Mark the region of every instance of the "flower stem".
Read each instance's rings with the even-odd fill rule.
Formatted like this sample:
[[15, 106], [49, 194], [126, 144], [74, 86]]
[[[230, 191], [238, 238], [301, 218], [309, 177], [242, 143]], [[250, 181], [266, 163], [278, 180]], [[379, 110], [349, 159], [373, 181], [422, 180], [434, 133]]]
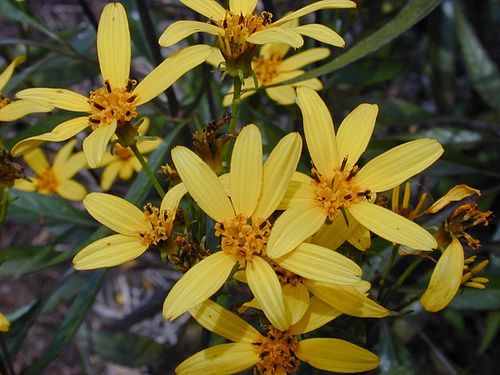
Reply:
[[165, 195], [165, 193], [156, 177], [148, 165], [140, 152], [135, 144], [129, 146], [130, 148], [141, 165], [144, 171], [152, 183], [156, 190], [162, 199]]
[[384, 291], [385, 283], [389, 275], [393, 265], [399, 248], [399, 244], [397, 244], [393, 246], [393, 247], [389, 261], [380, 281], [379, 284], [378, 301], [382, 296]]
[[231, 115], [231, 119], [228, 126], [228, 131], [230, 132], [234, 132], [236, 125], [241, 98], [241, 90], [242, 84], [241, 80], [239, 76], [235, 76], [233, 86], [234, 84], [233, 94], [233, 98], [231, 107], [232, 111]]

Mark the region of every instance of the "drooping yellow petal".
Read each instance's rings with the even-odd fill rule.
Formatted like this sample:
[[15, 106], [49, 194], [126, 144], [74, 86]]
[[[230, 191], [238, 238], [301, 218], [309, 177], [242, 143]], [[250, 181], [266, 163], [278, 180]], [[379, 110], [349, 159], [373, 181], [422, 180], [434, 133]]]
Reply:
[[252, 14], [256, 7], [257, 0], [229, 0], [229, 8], [232, 13], [238, 15], [242, 14], [243, 15], [248, 15]]
[[296, 95], [295, 90], [292, 86], [280, 86], [268, 88], [265, 89], [267, 95], [273, 100], [278, 103], [282, 105], [291, 105], [295, 103], [295, 99]]
[[[307, 178], [306, 182], [296, 181], [292, 178], [289, 184], [285, 195], [279, 205], [277, 209], [280, 210], [284, 210], [297, 205], [302, 204], [306, 202], [313, 202], [316, 198], [316, 193], [311, 184], [312, 180], [308, 175], [301, 174]], [[296, 172], [296, 174], [300, 172]]]
[[16, 95], [17, 98], [31, 101], [42, 105], [78, 112], [90, 112], [91, 108], [87, 97], [67, 89], [57, 88], [30, 88], [18, 92]]
[[26, 100], [16, 100], [8, 104], [0, 109], [0, 122], [6, 122], [15, 121], [23, 117], [33, 113], [44, 113], [52, 111], [53, 107], [48, 106]]
[[13, 74], [14, 68], [26, 60], [26, 56], [22, 55], [14, 59], [0, 74], [0, 92], [1, 92]]
[[273, 326], [282, 331], [286, 331], [290, 325], [290, 317], [289, 312], [286, 308], [283, 299], [282, 289], [275, 273], [271, 266], [264, 260], [257, 256], [253, 256], [252, 261], [247, 261], [246, 276], [248, 284], [254, 296], [261, 306], [263, 311]]
[[321, 42], [334, 46], [339, 47], [345, 47], [345, 42], [341, 36], [337, 33], [331, 29], [321, 24], [308, 24], [295, 27], [291, 29], [303, 36], [306, 36]]
[[460, 286], [463, 272], [464, 262], [464, 253], [463, 248], [458, 239], [453, 237], [452, 241], [445, 250], [438, 261], [432, 274], [428, 287], [422, 296], [420, 301], [425, 310], [432, 312], [436, 312], [441, 310], [449, 304], [457, 293]]
[[119, 162], [114, 162], [107, 165], [102, 172], [100, 185], [102, 190], [105, 191], [109, 190], [118, 175], [119, 171], [120, 171], [121, 165]]
[[318, 205], [316, 201], [308, 201], [289, 208], [277, 219], [273, 226], [269, 239], [267, 250], [268, 255], [272, 258], [277, 258], [285, 255], [294, 249], [306, 239], [318, 231], [325, 222], [326, 215], [323, 209]]
[[141, 243], [138, 237], [127, 236], [120, 234], [116, 234], [98, 240], [90, 244], [77, 253], [73, 259], [73, 265], [75, 269], [80, 270], [95, 269], [105, 267], [111, 267], [125, 263], [138, 257], [149, 247]]
[[225, 13], [226, 11], [217, 1], [213, 0], [180, 0], [180, 2], [191, 9], [208, 18], [208, 19], [216, 21], [221, 20], [225, 17]]
[[6, 316], [1, 313], [0, 314], [0, 332], [8, 332], [10, 328], [10, 322], [7, 318]]
[[131, 48], [130, 35], [127, 17], [125, 10], [121, 3], [110, 3], [104, 7], [99, 20], [99, 24], [97, 32], [97, 50], [99, 63], [104, 82], [108, 80], [112, 88], [126, 87], [127, 81], [130, 75], [131, 53]]
[[283, 286], [283, 296], [286, 308], [290, 312], [291, 318], [291, 324], [293, 325], [302, 319], [302, 318], [308, 309], [309, 305], [309, 294], [308, 289], [301, 283], [296, 284], [298, 285], [287, 284]]
[[314, 296], [309, 299], [309, 305], [308, 309], [300, 321], [289, 328], [289, 333], [298, 335], [312, 331], [326, 324], [341, 315], [341, 312]]
[[37, 148], [24, 155], [24, 159], [33, 172], [40, 176], [45, 170], [49, 168], [48, 162], [44, 153], [40, 148]]
[[314, 62], [324, 59], [330, 55], [330, 50], [327, 48], [313, 48], [308, 50], [294, 55], [288, 58], [284, 59], [279, 68], [283, 71], [292, 71], [303, 67]]
[[362, 272], [361, 268], [354, 262], [345, 256], [339, 253], [323, 247], [308, 243], [303, 243], [293, 251], [284, 256], [273, 260], [282, 267], [299, 275], [307, 279], [340, 284], [345, 285], [357, 283]]
[[64, 122], [57, 126], [50, 132], [28, 138], [19, 142], [13, 147], [11, 152], [13, 156], [20, 156], [33, 149], [45, 141], [59, 142], [70, 138], [80, 132], [88, 126], [88, 117], [78, 117]]
[[87, 189], [80, 183], [76, 181], [68, 179], [64, 179], [59, 181], [59, 185], [56, 191], [60, 196], [66, 199], [76, 201], [82, 201], [87, 194]]
[[360, 202], [349, 207], [349, 211], [358, 222], [374, 233], [389, 241], [408, 246], [418, 250], [430, 250], [437, 247], [437, 242], [431, 234], [417, 224], [383, 207], [367, 202]]
[[175, 53], [166, 59], [151, 72], [142, 80], [138, 84], [132, 92], [138, 96], [137, 105], [144, 104], [157, 96], [168, 88], [178, 79], [187, 72], [205, 61], [211, 53], [211, 47], [206, 45], [195, 45], [183, 49]]
[[228, 339], [234, 342], [241, 342], [250, 343], [254, 342], [256, 338], [260, 336], [258, 331], [240, 317], [232, 313], [209, 299], [189, 310], [190, 314], [196, 319], [198, 323], [208, 330]]
[[253, 215], [254, 218], [259, 218], [266, 219], [274, 212], [285, 194], [289, 182], [295, 170], [301, 154], [302, 144], [301, 139], [298, 133], [290, 133], [281, 139], [275, 147], [264, 164], [263, 175], [262, 190], [258, 204]]
[[364, 166], [354, 178], [353, 181], [361, 186], [368, 188], [373, 192], [380, 192], [388, 190], [402, 183], [406, 180], [419, 173], [431, 165], [441, 156], [444, 151], [441, 145], [435, 139], [422, 138], [402, 144], [389, 150], [373, 159]]
[[160, 207], [161, 210], [165, 210], [169, 212], [169, 215], [173, 214], [175, 218], [175, 213], [178, 207], [180, 201], [187, 192], [187, 189], [184, 183], [179, 183], [179, 184], [170, 189], [166, 194], [162, 200]]
[[190, 194], [204, 212], [218, 222], [230, 221], [235, 215], [232, 205], [224, 191], [223, 187], [215, 174], [206, 163], [190, 150], [181, 146], [177, 146], [171, 151], [172, 159], [181, 178], [188, 190]]
[[179, 375], [192, 375], [196, 374], [211, 375], [227, 375], [239, 373], [244, 370], [249, 368], [256, 364], [260, 359], [258, 355], [254, 350], [252, 344], [246, 343], [230, 343], [217, 345], [201, 351], [193, 355], [184, 361], [175, 369], [175, 373]]
[[124, 199], [109, 194], [101, 193], [90, 193], [84, 198], [83, 203], [89, 214], [102, 224], [114, 231], [123, 235], [138, 236], [139, 232], [151, 230], [149, 225], [144, 219], [144, 214], [135, 206]]
[[177, 21], [168, 26], [166, 30], [162, 34], [159, 39], [159, 44], [163, 47], [168, 47], [173, 45], [191, 35], [198, 32], [204, 32], [213, 35], [218, 35], [223, 33], [223, 29], [209, 23], [205, 22], [186, 20], [180, 20], [182, 21]]
[[108, 144], [116, 129], [117, 124], [115, 119], [111, 124], [100, 127], [94, 130], [84, 139], [83, 144], [83, 151], [87, 159], [88, 163], [91, 168], [96, 168], [101, 162], [106, 150]]
[[308, 149], [315, 167], [317, 168], [320, 173], [329, 178], [333, 178], [333, 169], [337, 167], [339, 162], [338, 158], [337, 143], [335, 137], [332, 118], [325, 104], [317, 93], [312, 89], [305, 87], [299, 87], [297, 90], [298, 105], [302, 113], [303, 119], [304, 132]]
[[379, 318], [384, 317], [389, 315], [389, 311], [385, 308], [369, 298], [365, 294], [360, 292], [353, 285], [341, 285], [319, 282], [312, 280], [305, 280], [306, 287], [317, 297], [327, 303], [337, 310], [345, 314], [353, 316]]
[[459, 201], [473, 195], [477, 195], [480, 196], [481, 194], [480, 190], [470, 187], [464, 184], [460, 184], [455, 186], [451, 189], [443, 196], [435, 202], [426, 210], [424, 214], [432, 214], [436, 213], [440, 211], [450, 203], [453, 202]]
[[262, 190], [263, 167], [262, 162], [262, 141], [259, 129], [255, 125], [251, 124], [246, 126], [242, 129], [235, 142], [232, 154], [230, 168], [230, 182], [231, 200], [236, 214], [243, 214], [247, 217], [251, 217], [255, 209]]
[[247, 42], [259, 45], [270, 43], [283, 43], [289, 45], [293, 48], [299, 48], [303, 46], [304, 41], [300, 34], [288, 28], [269, 28], [252, 34], [248, 37], [246, 39]]
[[321, 1], [317, 1], [298, 10], [288, 14], [280, 19], [276, 21], [272, 24], [273, 26], [282, 25], [282, 24], [292, 20], [322, 9], [343, 8], [356, 8], [356, 3], [352, 1], [344, 0], [323, 0]]
[[355, 225], [352, 225], [351, 220], [348, 221], [350, 225], [347, 225], [345, 218], [341, 215], [337, 215], [330, 224], [325, 224], [312, 236], [311, 243], [333, 250], [335, 250], [347, 240], [354, 229]]
[[171, 320], [175, 319], [182, 314], [210, 297], [224, 284], [232, 270], [236, 262], [232, 257], [227, 255], [223, 252], [218, 252], [209, 256], [198, 263], [182, 276], [172, 288], [166, 298], [163, 305], [163, 315], [165, 319]]
[[379, 366], [379, 357], [373, 353], [363, 348], [343, 340], [330, 338], [313, 338], [300, 341], [295, 351], [295, 353], [300, 360], [309, 364], [319, 369], [333, 372], [348, 373], [354, 373], [366, 371], [373, 369]]
[[378, 111], [378, 105], [363, 103], [353, 110], [342, 122], [337, 133], [337, 138], [338, 150], [340, 159], [347, 157], [346, 169], [349, 170], [356, 165], [360, 157], [365, 150], [369, 142], [373, 132]]

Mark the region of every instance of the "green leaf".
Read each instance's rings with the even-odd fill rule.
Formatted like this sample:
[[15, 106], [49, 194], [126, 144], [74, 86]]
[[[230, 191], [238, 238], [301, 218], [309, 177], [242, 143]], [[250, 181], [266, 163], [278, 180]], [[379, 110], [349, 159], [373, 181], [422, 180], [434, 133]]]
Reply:
[[479, 348], [477, 353], [482, 354], [486, 350], [487, 350], [495, 338], [497, 338], [497, 335], [500, 328], [500, 311], [497, 311], [489, 313], [486, 319], [486, 324], [484, 334]]
[[483, 289], [482, 290], [476, 289], [466, 288], [462, 293], [456, 296], [450, 305], [453, 308], [461, 310], [488, 310], [486, 311], [500, 310], [500, 290], [491, 288]]
[[383, 321], [381, 325], [380, 334], [380, 347], [378, 351], [380, 358], [380, 374], [385, 374], [398, 375], [409, 374], [407, 375], [415, 374], [415, 368], [412, 363], [412, 359], [410, 354], [398, 337], [391, 332], [387, 322]]
[[8, 349], [11, 355], [14, 356], [20, 347], [31, 326], [40, 312], [43, 305], [40, 299], [34, 302], [24, 306], [13, 313], [8, 315], [8, 317], [11, 322], [10, 330], [5, 335]]
[[39, 247], [34, 247], [12, 248], [4, 250], [0, 254], [0, 276], [9, 276], [14, 278], [18, 278], [28, 273], [39, 270], [45, 267], [47, 262], [49, 261], [58, 254], [51, 246], [43, 246]]

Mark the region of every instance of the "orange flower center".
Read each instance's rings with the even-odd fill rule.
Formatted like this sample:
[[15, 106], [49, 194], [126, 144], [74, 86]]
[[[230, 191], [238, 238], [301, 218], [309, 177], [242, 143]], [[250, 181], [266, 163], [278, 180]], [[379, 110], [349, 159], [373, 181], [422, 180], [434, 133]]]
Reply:
[[9, 99], [0, 93], [0, 109], [6, 106], [10, 102]]
[[91, 114], [88, 119], [93, 130], [108, 125], [115, 121], [120, 125], [130, 121], [137, 116], [136, 108], [137, 96], [131, 93], [137, 82], [134, 80], [128, 80], [127, 86], [112, 89], [108, 81], [105, 81], [105, 86], [91, 92], [89, 100], [91, 107]]
[[119, 159], [123, 161], [126, 161], [130, 159], [133, 155], [129, 148], [121, 146], [122, 145], [116, 144], [115, 143], [113, 150], [113, 155], [114, 155]]
[[257, 370], [262, 374], [279, 374], [295, 372], [299, 367], [301, 362], [294, 354], [298, 343], [298, 341], [295, 335], [280, 331], [273, 327], [271, 327], [266, 338], [261, 336], [253, 343], [255, 352], [259, 355], [260, 360], [256, 365]]
[[265, 85], [272, 83], [273, 79], [279, 74], [279, 67], [283, 61], [280, 55], [275, 54], [271, 54], [271, 56], [267, 58], [263, 56], [254, 59], [253, 68], [259, 82]]
[[54, 173], [51, 169], [47, 169], [38, 176], [38, 180], [36, 184], [36, 190], [43, 194], [51, 194], [55, 193], [57, 188], [59, 184], [58, 180]]
[[221, 238], [221, 243], [222, 249], [225, 253], [234, 257], [243, 265], [247, 261], [251, 260], [254, 255], [261, 256], [265, 256], [269, 236], [271, 232], [271, 224], [266, 220], [259, 219], [250, 221], [243, 215], [239, 213], [232, 221], [215, 224], [215, 235]]
[[139, 234], [142, 244], [150, 246], [153, 245], [157, 245], [161, 241], [166, 241], [172, 233], [173, 223], [169, 216], [168, 212], [160, 209], [154, 206], [150, 203], [147, 203], [144, 207], [144, 220], [150, 224], [151, 228], [149, 231], [141, 232]]
[[328, 178], [324, 176], [313, 167], [311, 173], [315, 178], [312, 183], [316, 194], [316, 199], [325, 209], [329, 220], [333, 220], [340, 211], [352, 205], [364, 200], [370, 199], [371, 191], [368, 189], [364, 189], [352, 181], [353, 178], [360, 169], [357, 165], [350, 170], [346, 170], [347, 157], [343, 159], [340, 168], [334, 170], [333, 178]]

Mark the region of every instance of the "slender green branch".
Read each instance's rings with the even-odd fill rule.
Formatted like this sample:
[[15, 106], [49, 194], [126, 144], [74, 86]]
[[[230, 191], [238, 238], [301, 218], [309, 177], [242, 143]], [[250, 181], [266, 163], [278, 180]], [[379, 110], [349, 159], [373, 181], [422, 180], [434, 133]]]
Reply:
[[7, 188], [2, 188], [0, 192], [0, 227], [1, 227], [4, 221], [6, 216], [9, 203], [9, 189]]
[[165, 193], [157, 179], [142, 155], [135, 144], [130, 146], [130, 148], [134, 154], [141, 165], [144, 171], [152, 183], [156, 190], [162, 199], [165, 195]]
[[385, 283], [389, 275], [393, 265], [399, 248], [399, 244], [397, 244], [393, 246], [393, 247], [390, 258], [388, 262], [385, 270], [379, 283], [379, 287], [378, 298], [376, 299], [380, 300], [380, 299], [383, 294], [385, 286]]
[[234, 84], [233, 94], [233, 98], [231, 107], [232, 111], [231, 118], [228, 128], [229, 133], [230, 132], [234, 132], [236, 125], [241, 98], [241, 90], [242, 84], [241, 79], [239, 76], [235, 76], [233, 86]]

